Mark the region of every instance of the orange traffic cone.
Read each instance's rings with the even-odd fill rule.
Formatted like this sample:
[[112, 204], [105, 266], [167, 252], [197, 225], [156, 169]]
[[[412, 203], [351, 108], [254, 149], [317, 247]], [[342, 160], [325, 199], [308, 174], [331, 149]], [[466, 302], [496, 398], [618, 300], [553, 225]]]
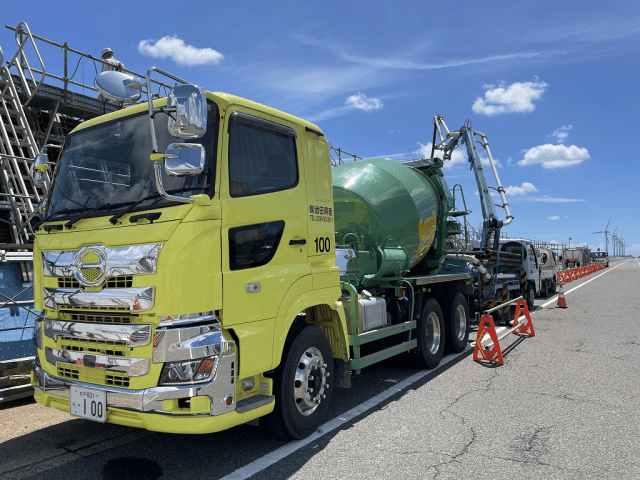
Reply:
[[559, 293], [556, 308], [567, 308], [567, 306], [563, 291], [563, 283], [559, 283]]

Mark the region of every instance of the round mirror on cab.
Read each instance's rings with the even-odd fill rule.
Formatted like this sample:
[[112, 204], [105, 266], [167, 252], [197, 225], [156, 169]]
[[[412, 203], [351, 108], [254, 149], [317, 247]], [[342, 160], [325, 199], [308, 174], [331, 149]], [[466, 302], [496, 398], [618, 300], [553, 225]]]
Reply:
[[202, 137], [206, 131], [207, 125], [207, 104], [204, 90], [194, 85], [186, 84], [188, 85], [178, 85], [172, 88], [167, 99], [167, 107], [176, 109], [175, 113], [169, 117], [167, 126], [169, 134], [177, 138], [188, 139], [193, 139]]
[[122, 72], [114, 71], [105, 71], [97, 75], [94, 81], [94, 85], [104, 98], [127, 104], [136, 102], [141, 98], [143, 84], [140, 78]]

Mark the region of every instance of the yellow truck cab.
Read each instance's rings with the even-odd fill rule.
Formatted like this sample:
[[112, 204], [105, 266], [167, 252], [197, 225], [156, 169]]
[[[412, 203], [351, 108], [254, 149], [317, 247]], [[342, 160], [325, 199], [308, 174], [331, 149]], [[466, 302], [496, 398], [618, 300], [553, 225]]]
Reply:
[[[37, 402], [88, 419], [175, 433], [204, 433], [218, 431], [261, 417], [275, 433], [287, 438], [302, 438], [318, 427], [326, 412], [333, 385], [334, 359], [349, 362], [348, 333], [342, 306], [339, 268], [335, 266], [333, 203], [328, 143], [318, 127], [296, 117], [235, 96], [208, 92], [182, 81], [167, 97], [136, 105], [81, 124], [68, 136], [52, 177], [44, 219], [39, 225], [34, 244], [35, 302], [42, 314], [36, 325], [37, 356], [33, 366], [32, 379]], [[119, 72], [106, 72], [126, 86], [128, 76]], [[45, 161], [36, 161], [36, 171], [43, 174]]]

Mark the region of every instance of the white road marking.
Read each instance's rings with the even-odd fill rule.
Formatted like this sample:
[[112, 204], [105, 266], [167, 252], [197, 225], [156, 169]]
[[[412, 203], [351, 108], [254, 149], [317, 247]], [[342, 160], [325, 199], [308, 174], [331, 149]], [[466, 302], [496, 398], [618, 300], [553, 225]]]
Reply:
[[225, 476], [220, 480], [234, 480], [247, 478], [265, 469], [303, 447], [323, 436], [384, 401], [393, 395], [403, 390], [433, 372], [437, 372], [450, 362], [469, 351], [472, 347], [468, 346], [461, 353], [445, 356], [437, 368], [430, 370], [423, 370], [413, 375], [357, 406], [320, 426], [317, 431], [305, 439], [292, 441], [247, 465], [236, 470]]
[[[468, 345], [462, 353], [445, 356], [437, 368], [430, 370], [423, 370], [413, 375], [337, 417], [321, 425], [316, 432], [304, 439], [292, 441], [268, 454], [240, 468], [221, 478], [221, 480], [236, 480], [245, 479], [267, 468], [324, 435], [334, 430], [401, 391], [433, 372], [437, 372], [450, 362], [472, 349]], [[565, 295], [579, 288], [625, 263], [614, 267], [566, 292]], [[540, 306], [543, 308], [553, 303], [557, 296]], [[508, 327], [499, 327], [495, 330], [498, 334]]]

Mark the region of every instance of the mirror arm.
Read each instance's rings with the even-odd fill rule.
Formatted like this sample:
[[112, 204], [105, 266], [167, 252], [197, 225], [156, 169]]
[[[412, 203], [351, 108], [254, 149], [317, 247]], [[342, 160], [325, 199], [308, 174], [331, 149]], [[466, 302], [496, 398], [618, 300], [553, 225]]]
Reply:
[[[158, 153], [158, 148], [153, 115], [154, 112], [152, 96], [148, 95], [148, 106], [152, 140], [152, 145], [153, 153]], [[147, 93], [151, 91], [151, 74], [155, 71], [183, 84], [188, 84], [188, 82], [165, 71], [156, 67], [153, 67], [147, 71], [145, 76], [146, 78]], [[158, 171], [156, 170], [156, 182], [158, 185]], [[165, 189], [159, 189], [161, 196]], [[161, 184], [161, 176], [160, 178], [160, 186]], [[156, 169], [159, 167], [156, 165]]]
[[154, 118], [156, 114], [161, 113], [163, 113], [167, 115], [175, 121], [178, 120], [173, 116], [171, 114], [172, 112], [176, 112], [177, 108], [173, 107], [169, 108], [164, 107], [160, 107], [156, 109], [152, 109], [153, 113], [151, 114], [151, 118]]
[[156, 183], [157, 190], [162, 197], [169, 200], [184, 203], [194, 203], [194, 199], [189, 197], [185, 197], [175, 196], [168, 194], [165, 190], [163, 186], [162, 179], [162, 168], [160, 165], [160, 160], [154, 160], [154, 167]]

